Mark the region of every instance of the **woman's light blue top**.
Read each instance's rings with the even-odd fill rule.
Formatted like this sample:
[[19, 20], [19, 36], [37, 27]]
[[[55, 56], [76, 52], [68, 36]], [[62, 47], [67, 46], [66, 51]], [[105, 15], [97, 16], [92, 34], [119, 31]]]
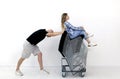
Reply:
[[72, 39], [80, 35], [84, 35], [85, 34], [81, 33], [85, 31], [80, 27], [76, 27], [71, 24], [67, 21], [65, 22], [64, 23], [64, 24], [66, 28], [67, 33], [68, 33], [70, 38]]

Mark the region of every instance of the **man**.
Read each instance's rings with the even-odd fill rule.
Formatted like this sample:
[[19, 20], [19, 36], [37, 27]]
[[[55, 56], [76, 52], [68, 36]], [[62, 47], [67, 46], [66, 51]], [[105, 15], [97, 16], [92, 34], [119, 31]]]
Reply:
[[63, 33], [64, 32], [53, 32], [53, 30], [49, 29], [50, 30], [43, 29], [39, 29], [41, 30], [38, 30], [31, 34], [26, 40], [24, 44], [23, 49], [22, 55], [17, 64], [16, 71], [16, 75], [23, 76], [23, 74], [20, 70], [20, 67], [23, 62], [25, 59], [30, 57], [31, 53], [35, 56], [37, 55], [38, 57], [38, 61], [40, 68], [41, 71], [44, 71], [49, 74], [49, 72], [44, 69], [43, 66], [42, 57], [42, 53], [37, 45], [37, 44], [43, 40], [46, 36], [49, 37], [59, 35]]

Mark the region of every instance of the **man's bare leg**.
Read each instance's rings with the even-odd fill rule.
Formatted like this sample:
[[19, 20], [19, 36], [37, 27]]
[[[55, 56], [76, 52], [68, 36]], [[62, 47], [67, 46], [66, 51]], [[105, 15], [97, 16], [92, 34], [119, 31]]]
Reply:
[[50, 73], [43, 68], [43, 66], [42, 55], [41, 51], [39, 54], [38, 52], [38, 62], [40, 67], [40, 71], [41, 70], [47, 73], [48, 74]]
[[21, 57], [18, 62], [17, 64], [16, 71], [16, 75], [23, 76], [23, 74], [20, 70], [20, 67], [23, 62], [23, 61], [26, 59]]
[[20, 68], [20, 67], [23, 62], [23, 61], [26, 59], [21, 57], [18, 62], [17, 65], [16, 71], [21, 69]]
[[42, 52], [38, 53], [38, 61], [40, 68], [41, 71], [43, 68], [43, 64], [42, 57], [42, 53], [40, 53]]

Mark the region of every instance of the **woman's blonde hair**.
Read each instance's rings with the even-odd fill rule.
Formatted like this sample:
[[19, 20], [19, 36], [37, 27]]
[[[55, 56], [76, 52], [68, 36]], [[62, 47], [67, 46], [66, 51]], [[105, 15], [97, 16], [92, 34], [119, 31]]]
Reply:
[[64, 22], [66, 21], [66, 17], [68, 14], [67, 13], [63, 13], [61, 17], [61, 26], [63, 31], [65, 29]]

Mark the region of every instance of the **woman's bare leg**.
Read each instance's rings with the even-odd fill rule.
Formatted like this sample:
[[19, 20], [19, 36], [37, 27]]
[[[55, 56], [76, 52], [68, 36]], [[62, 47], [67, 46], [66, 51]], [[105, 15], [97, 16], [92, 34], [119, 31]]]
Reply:
[[90, 43], [90, 41], [88, 37], [86, 40], [88, 43], [89, 45]]

